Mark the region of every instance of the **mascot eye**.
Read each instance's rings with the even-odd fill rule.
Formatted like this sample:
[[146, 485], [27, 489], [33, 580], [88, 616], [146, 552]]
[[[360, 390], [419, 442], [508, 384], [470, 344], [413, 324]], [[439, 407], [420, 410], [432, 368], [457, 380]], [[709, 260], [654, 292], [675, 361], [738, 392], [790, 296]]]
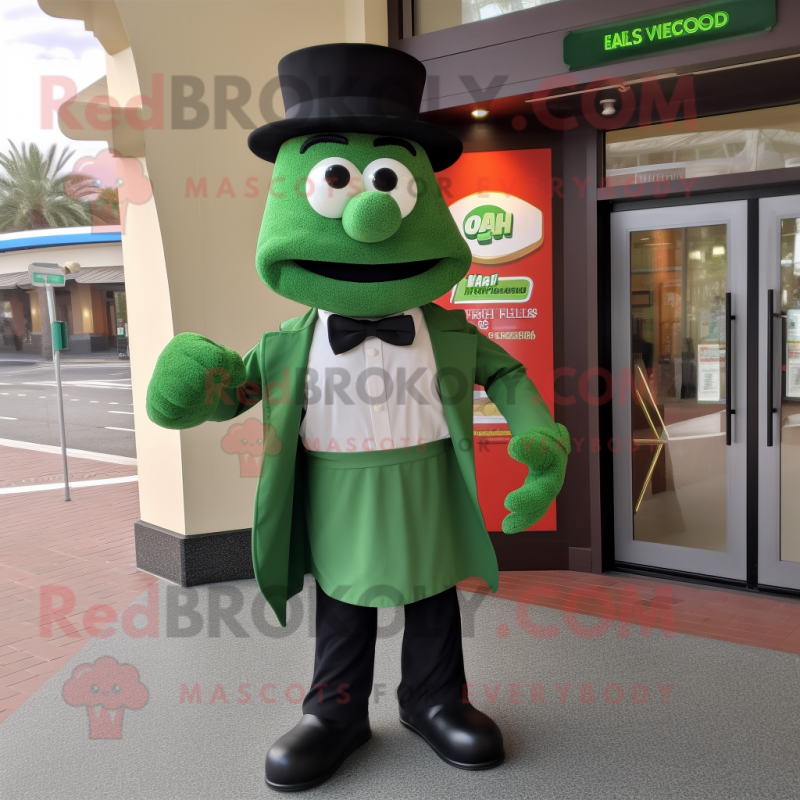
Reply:
[[381, 158], [369, 163], [364, 172], [364, 185], [365, 191], [377, 191], [389, 194], [398, 204], [403, 218], [409, 215], [414, 208], [417, 198], [417, 187], [416, 182], [410, 170], [399, 161], [388, 158]]
[[361, 173], [353, 163], [346, 159], [338, 157], [332, 157], [323, 160], [316, 164], [309, 174], [306, 183], [306, 196], [312, 208], [323, 217], [334, 219], [340, 219], [349, 200], [363, 191], [363, 179]]
[[90, 689], [91, 692], [96, 694], [97, 693], [99, 692], [99, 686], [97, 685], [92, 685]]

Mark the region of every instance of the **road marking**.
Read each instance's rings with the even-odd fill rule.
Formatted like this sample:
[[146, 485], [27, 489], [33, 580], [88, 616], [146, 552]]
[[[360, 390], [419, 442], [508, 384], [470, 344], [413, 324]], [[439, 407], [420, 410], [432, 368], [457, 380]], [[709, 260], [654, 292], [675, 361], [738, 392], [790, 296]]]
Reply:
[[[67, 448], [67, 453], [69, 456], [111, 463], [130, 465], [137, 465], [137, 459], [129, 457], [85, 451], [71, 448]], [[59, 446], [47, 445], [0, 438], [0, 446], [4, 446], [41, 452], [61, 454], [61, 449]]]
[[99, 403], [99, 401], [95, 400], [91, 400], [88, 402], [93, 403]]
[[0, 416], [0, 420], [9, 420], [16, 421], [19, 419], [17, 418], [10, 417], [4, 416]]
[[10, 393], [6, 392], [0, 392], [0, 395], [6, 396]]
[[38, 399], [45, 399], [48, 397], [46, 396], [39, 396]]
[[73, 398], [69, 401], [74, 402], [79, 402], [79, 399], [75, 398]]
[[[108, 381], [99, 381], [88, 380], [84, 381], [62, 381], [62, 385], [67, 386], [85, 388], [118, 389], [130, 391], [132, 387], [130, 383], [124, 385], [120, 385], [114, 382]], [[28, 382], [22, 382], [22, 385], [56, 387], [56, 381], [40, 381], [32, 382]]]
[[[138, 482], [138, 475], [133, 475], [104, 479], [70, 482], [70, 489], [110, 485], [134, 482]], [[64, 482], [60, 483], [42, 484], [29, 486], [0, 488], [0, 495], [36, 492], [41, 491], [64, 489]]]
[[122, 414], [127, 415], [131, 415], [135, 414], [132, 412], [111, 410], [107, 412], [109, 413]]
[[20, 396], [23, 397], [27, 396], [27, 395], [23, 393], [20, 393], [16, 396]]
[[113, 405], [117, 405], [120, 403], [116, 402], [111, 402], [109, 404]]
[[134, 432], [134, 429], [130, 429], [118, 427], [114, 427], [106, 426], [105, 429], [120, 431]]

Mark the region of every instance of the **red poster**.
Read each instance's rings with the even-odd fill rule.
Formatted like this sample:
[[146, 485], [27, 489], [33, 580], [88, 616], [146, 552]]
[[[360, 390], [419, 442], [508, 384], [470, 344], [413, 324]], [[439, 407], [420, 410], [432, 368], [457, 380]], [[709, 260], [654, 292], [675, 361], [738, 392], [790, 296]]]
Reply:
[[[461, 233], [470, 246], [474, 258], [469, 275], [437, 302], [445, 307], [464, 309], [468, 320], [524, 364], [529, 375], [552, 412], [554, 399], [552, 264], [551, 152], [546, 149], [465, 153], [454, 166], [439, 174], [439, 184]], [[528, 468], [507, 456], [507, 445], [511, 435], [505, 420], [480, 387], [475, 387], [473, 406], [476, 466], [480, 503], [488, 530], [499, 531], [507, 511], [503, 504], [508, 493], [522, 485]], [[556, 530], [556, 503], [531, 530]]]

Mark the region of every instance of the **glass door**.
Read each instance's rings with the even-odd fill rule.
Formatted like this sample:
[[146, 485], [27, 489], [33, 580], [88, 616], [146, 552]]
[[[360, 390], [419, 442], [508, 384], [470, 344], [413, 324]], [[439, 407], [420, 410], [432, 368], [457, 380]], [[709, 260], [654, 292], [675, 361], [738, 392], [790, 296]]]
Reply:
[[760, 309], [759, 330], [761, 334], [759, 375], [763, 376], [759, 383], [759, 585], [800, 589], [800, 196], [764, 199], [760, 201]]
[[612, 353], [616, 392], [613, 411], [614, 445], [615, 552], [619, 562], [743, 580], [746, 573], [745, 485], [746, 411], [745, 343], [746, 339], [746, 201], [620, 212], [612, 215]]

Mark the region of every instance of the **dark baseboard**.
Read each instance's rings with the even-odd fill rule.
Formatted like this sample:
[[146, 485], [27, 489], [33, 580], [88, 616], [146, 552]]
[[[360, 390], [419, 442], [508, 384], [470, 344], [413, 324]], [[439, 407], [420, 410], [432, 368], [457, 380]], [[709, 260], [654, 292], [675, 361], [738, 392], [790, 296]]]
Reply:
[[499, 571], [528, 571], [569, 569], [568, 547], [564, 537], [553, 531], [527, 531], [512, 535], [499, 532], [488, 532], [497, 557]]
[[254, 578], [251, 550], [251, 529], [184, 536], [140, 520], [134, 524], [136, 563], [138, 568], [183, 586], [189, 586]]
[[[140, 520], [133, 525], [137, 568], [182, 586], [190, 586], [254, 578], [251, 550], [251, 529], [246, 529], [185, 536]], [[490, 533], [501, 571], [570, 569], [577, 567], [589, 572], [590, 560], [578, 558], [574, 567], [571, 563], [583, 554], [580, 547], [568, 549], [566, 543], [553, 532], [523, 532], [512, 537], [501, 533]], [[519, 547], [520, 541], [527, 546]]]

